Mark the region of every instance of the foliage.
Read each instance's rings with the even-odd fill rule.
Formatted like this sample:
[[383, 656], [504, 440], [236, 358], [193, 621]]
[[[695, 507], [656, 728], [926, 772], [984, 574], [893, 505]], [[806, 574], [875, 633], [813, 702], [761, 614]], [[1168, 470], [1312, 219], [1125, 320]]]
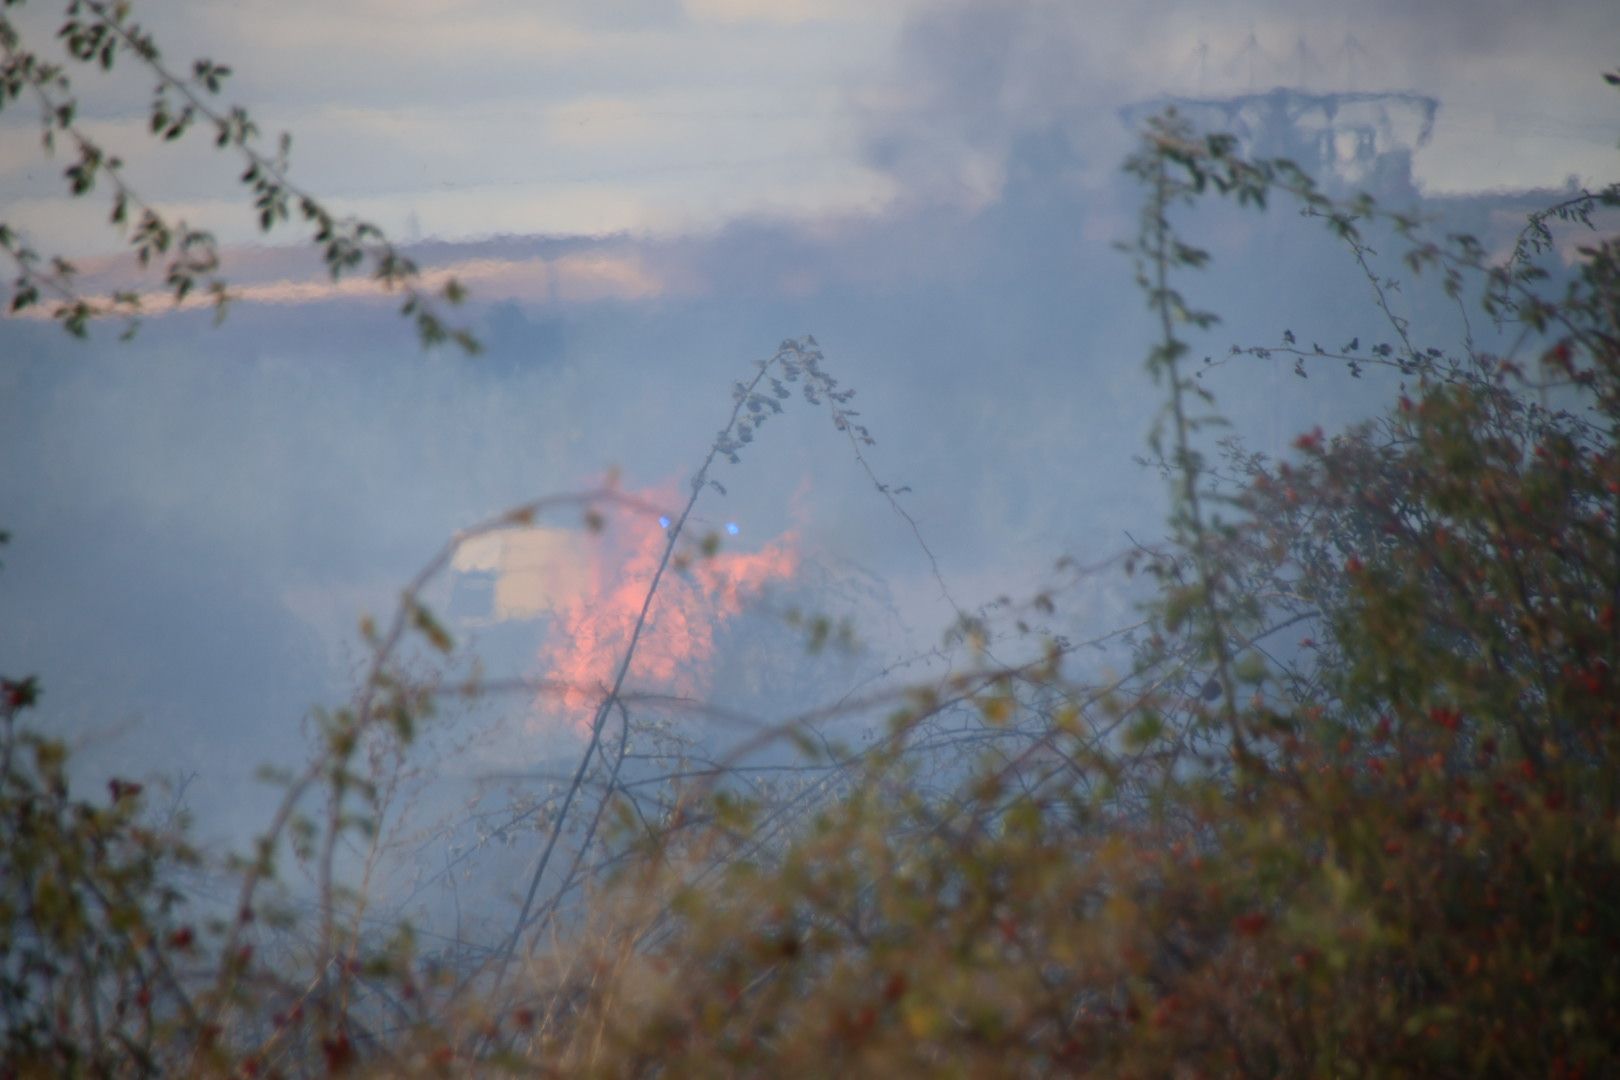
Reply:
[[[1620, 389], [1620, 249], [1612, 239], [1583, 248], [1574, 281], [1554, 300], [1521, 255], [1492, 267], [1469, 238], [1412, 247], [1413, 268], [1438, 268], [1453, 295], [1474, 280], [1491, 314], [1522, 327], [1512, 352], [1454, 357], [1412, 346], [1410, 327], [1389, 319], [1401, 347], [1379, 346], [1362, 363], [1390, 363], [1417, 381], [1384, 416], [1334, 437], [1302, 435], [1297, 460], [1274, 465], [1229, 447], [1230, 474], [1206, 466], [1197, 439], [1213, 418], [1181, 335], [1213, 324], [1174, 288], [1172, 272], [1208, 262], [1171, 229], [1171, 208], [1213, 189], [1253, 204], [1291, 194], [1364, 256], [1369, 222], [1410, 238], [1418, 226], [1363, 201], [1337, 208], [1286, 162], [1246, 161], [1227, 137], [1198, 138], [1171, 118], [1154, 126], [1132, 167], [1151, 193], [1137, 252], [1143, 285], [1164, 333], [1148, 364], [1171, 391], [1156, 442], [1178, 492], [1171, 551], [1146, 556], [1163, 585], [1135, 696], [1108, 695], [1098, 710], [1054, 668], [960, 687], [991, 725], [1034, 724], [1031, 751], [987, 763], [946, 799], [927, 799], [909, 782], [898, 747], [874, 762], [853, 797], [825, 812], [777, 858], [734, 862], [723, 888], [686, 888], [645, 938], [657, 943], [628, 986], [612, 979], [558, 1029], [561, 1051], [606, 1072], [674, 1071], [1040, 1073], [1061, 1069], [1132, 1075], [1599, 1074], [1616, 1055], [1620, 857], [1616, 829], [1620, 464], [1614, 449]], [[1191, 696], [1152, 688], [1165, 666], [1189, 662], [1215, 674]], [[911, 736], [942, 707], [931, 700], [894, 718], [899, 740]], [[1055, 711], [1028, 707], [1032, 684], [1069, 702]], [[1267, 647], [1266, 638], [1294, 626], [1306, 632], [1296, 648]], [[1620, 205], [1613, 187], [1572, 209]]]
[[[215, 236], [170, 215], [126, 181], [120, 156], [93, 136], [81, 121], [70, 65], [106, 74], [123, 59], [157, 79], [149, 114], [149, 135], [162, 143], [175, 143], [198, 129], [212, 134], [214, 146], [238, 159], [260, 231], [267, 233], [297, 217], [307, 228], [333, 280], [364, 270], [386, 289], [403, 295], [401, 313], [412, 320], [424, 347], [449, 341], [471, 354], [480, 346], [469, 330], [446, 323], [441, 307], [460, 303], [466, 291], [451, 277], [435, 290], [427, 288], [417, 265], [372, 222], [339, 214], [290, 178], [290, 136], [283, 132], [269, 150], [258, 125], [245, 108], [220, 102], [232, 68], [203, 57], [193, 61], [188, 74], [166, 62], [151, 34], [134, 20], [127, 0], [69, 0], [56, 36], [70, 64], [61, 63], [31, 45], [7, 11], [24, 7], [25, 0], [5, 0], [0, 6], [0, 112], [27, 99], [36, 107], [45, 153], [64, 149], [72, 158], [62, 177], [73, 197], [90, 197], [99, 182], [108, 196], [108, 221], [125, 238], [139, 268], [161, 264], [164, 290], [178, 306], [195, 292], [205, 293], [218, 318], [224, 316], [230, 297]], [[141, 294], [129, 285], [106, 295], [87, 294], [78, 285], [74, 263], [36, 250], [19, 224], [0, 220], [0, 247], [15, 265], [8, 315], [49, 304], [51, 316], [73, 335], [83, 337], [94, 320], [121, 319], [132, 334], [144, 309]]]
[[68, 789], [65, 745], [29, 729], [22, 720], [40, 697], [36, 679], [0, 680], [0, 929], [0, 1045], [8, 1070], [32, 1075], [107, 1074], [127, 1067], [148, 1072], [162, 1045], [182, 1029], [193, 1039], [198, 1035], [184, 995], [177, 995], [177, 969], [192, 952], [194, 932], [178, 920], [183, 898], [170, 880], [173, 869], [195, 863], [196, 854], [150, 816], [141, 784], [113, 778], [104, 801], [75, 798]]
[[[1620, 186], [1548, 209], [1502, 263], [1467, 236], [1432, 243], [1415, 217], [1328, 199], [1290, 162], [1249, 159], [1232, 137], [1195, 133], [1172, 114], [1153, 123], [1127, 167], [1147, 196], [1131, 256], [1159, 337], [1146, 362], [1167, 398], [1151, 444], [1175, 494], [1167, 541], [1131, 558], [1156, 586], [1126, 676], [1102, 680], [1063, 639], [1022, 665], [997, 662], [985, 621], [961, 612], [972, 663], [944, 681], [789, 717], [726, 760], [693, 762], [697, 749], [671, 737], [638, 795], [624, 772], [653, 703], [626, 686], [642, 622], [595, 703], [586, 748], [558, 792], [517, 808], [495, 832], [537, 845], [509, 929], [430, 958], [397, 919], [374, 931], [366, 894], [403, 756], [445, 699], [491, 692], [474, 678], [456, 686], [426, 662], [456, 647], [421, 597], [463, 541], [567, 505], [598, 529], [613, 505], [670, 522], [641, 620], [664, 574], [715, 552], [683, 531], [719, 457], [735, 462], [797, 384], [832, 420], [888, 503], [922, 534], [861, 454], [871, 438], [811, 339], [787, 342], [735, 388], [730, 414], [694, 475], [685, 509], [652, 507], [607, 488], [530, 504], [456, 536], [408, 587], [391, 622], [362, 625], [369, 658], [353, 700], [321, 717], [320, 742], [248, 859], [209, 870], [232, 891], [210, 908], [177, 887], [199, 858], [125, 780], [102, 803], [71, 794], [62, 746], [24, 723], [40, 692], [33, 679], [6, 680], [0, 705], [0, 988], [6, 1065], [17, 1073], [441, 1073], [455, 1066], [552, 1074], [867, 1073], [1183, 1075], [1600, 1074], [1620, 1030], [1620, 627], [1620, 240], [1594, 239], [1559, 294], [1538, 264], [1554, 218], [1592, 224], [1597, 209], [1620, 206]], [[1196, 309], [1180, 281], [1213, 259], [1179, 231], [1180, 216], [1214, 193], [1257, 208], [1288, 199], [1340, 237], [1367, 274], [1389, 343], [1340, 350], [1338, 363], [1397, 371], [1401, 395], [1373, 420], [1334, 435], [1306, 433], [1286, 463], [1213, 441], [1221, 416], [1191, 352], [1216, 315]], [[1410, 272], [1432, 274], [1460, 305], [1477, 296], [1504, 347], [1437, 350], [1392, 311], [1371, 262], [1373, 237], [1401, 242]], [[121, 50], [157, 64], [123, 6], [83, 2], [63, 30], [80, 59], [106, 63]], [[889, 709], [888, 729], [858, 752], [825, 741], [817, 725], [859, 707]], [[743, 754], [778, 740], [796, 749], [797, 787], [751, 785]], [[198, 103], [225, 71], [209, 64], [199, 92], [170, 79], [159, 134], [216, 116]], [[61, 88], [0, 20], [10, 100], [27, 88]], [[1286, 332], [1281, 345], [1236, 350], [1240, 356], [1314, 363]], [[289, 850], [314, 887], [271, 896]], [[222, 129], [222, 144], [251, 154], [251, 131]], [[46, 280], [22, 257], [20, 286]]]

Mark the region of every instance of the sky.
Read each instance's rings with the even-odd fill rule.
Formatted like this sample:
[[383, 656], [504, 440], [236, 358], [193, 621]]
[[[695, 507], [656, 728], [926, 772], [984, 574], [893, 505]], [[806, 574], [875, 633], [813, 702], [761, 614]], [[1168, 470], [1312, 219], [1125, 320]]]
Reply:
[[[360, 283], [334, 289], [294, 231], [258, 236], [232, 164], [201, 135], [164, 148], [143, 137], [151, 81], [133, 70], [79, 79], [86, 129], [120, 151], [134, 186], [220, 237], [244, 298], [221, 328], [199, 313], [155, 314], [128, 344], [103, 330], [82, 344], [37, 321], [0, 320], [0, 526], [14, 533], [0, 572], [0, 670], [41, 674], [50, 718], [98, 767], [199, 773], [192, 794], [227, 832], [249, 818], [241, 792], [254, 764], [300, 754], [311, 706], [341, 701], [358, 662], [357, 616], [388, 609], [401, 584], [458, 528], [527, 498], [590, 485], [616, 466], [630, 487], [673, 499], [729, 410], [729, 386], [784, 338], [814, 332], [877, 440], [868, 462], [918, 526], [897, 515], [821, 412], [797, 402], [767, 428], [704, 515], [739, 526], [733, 550], [756, 555], [792, 536], [794, 572], [750, 595], [753, 623], [716, 615], [702, 692], [763, 712], [830, 696], [936, 644], [955, 614], [1043, 588], [1063, 555], [1093, 566], [1156, 534], [1165, 509], [1158, 475], [1136, 463], [1159, 399], [1140, 367], [1148, 329], [1117, 241], [1129, 237], [1139, 199], [1119, 171], [1134, 137], [1128, 119], [1169, 100], [1218, 102], [1286, 87], [1382, 123], [1383, 192], [1502, 234], [1550, 193], [1616, 176], [1620, 101], [1598, 76], [1613, 67], [1620, 13], [1610, 2], [1116, 4], [1035, 0], [626, 0], [622, 3], [380, 0], [164, 0], [135, 10], [177, 64], [202, 55], [233, 66], [225, 97], [248, 106], [267, 132], [292, 131], [292, 175], [335, 207], [377, 221], [429, 266], [458, 273], [474, 291], [464, 317], [488, 347], [481, 358], [419, 351], [406, 324]], [[1263, 220], [1214, 214], [1212, 236], [1233, 269], [1199, 281], [1227, 322], [1211, 351], [1310, 327], [1328, 340], [1377, 331], [1365, 284], [1342, 251], [1282, 213]], [[120, 248], [100, 209], [67, 197], [22, 104], [0, 112], [0, 219], [95, 269]], [[1344, 423], [1392, 388], [1228, 364], [1209, 381], [1252, 444], [1275, 451], [1312, 423]], [[865, 652], [778, 672], [761, 650], [793, 640], [780, 614], [814, 604], [855, 619]], [[1102, 572], [1066, 587], [1061, 615], [1076, 632], [1133, 618], [1131, 585]], [[47, 40], [61, 6], [32, 0], [12, 17], [33, 42]], [[545, 757], [545, 733], [521, 724], [499, 753]], [[536, 674], [542, 653], [522, 642], [499, 656], [509, 669]], [[1437, 316], [1435, 344], [1455, 344], [1458, 326]], [[464, 626], [499, 653], [498, 627]]]
[[[1602, 0], [1526, 5], [1511, 2], [1142, 4], [1041, 0], [861, 3], [854, 0], [633, 0], [607, 4], [465, 0], [459, 3], [172, 0], [135, 9], [173, 58], [205, 56], [233, 64], [230, 97], [250, 105], [267, 131], [292, 131], [298, 177], [310, 187], [406, 237], [477, 238], [503, 234], [694, 234], [753, 217], [820, 219], [881, 214], [921, 200], [973, 205], [995, 197], [1018, 133], [1055, 126], [1097, 148], [1093, 168], [1108, 172], [1128, 137], [1113, 116], [1118, 105], [1166, 94], [1216, 95], [1283, 85], [1312, 90], [1409, 90], [1443, 97], [1447, 108], [1416, 170], [1427, 190], [1448, 192], [1562, 183], [1570, 173], [1591, 178], [1608, 169], [1614, 110], [1595, 74], [1606, 68], [1617, 17]], [[153, 191], [229, 238], [254, 239], [227, 168], [201, 139], [177, 153], [158, 152], [140, 140], [149, 81], [133, 72], [86, 87], [86, 115]], [[10, 213], [84, 251], [105, 247], [111, 237], [98, 220], [75, 209], [28, 138], [8, 137], [0, 161]], [[57, 5], [33, 0], [22, 23], [49, 32]], [[32, 122], [17, 109], [5, 122], [19, 137]]]

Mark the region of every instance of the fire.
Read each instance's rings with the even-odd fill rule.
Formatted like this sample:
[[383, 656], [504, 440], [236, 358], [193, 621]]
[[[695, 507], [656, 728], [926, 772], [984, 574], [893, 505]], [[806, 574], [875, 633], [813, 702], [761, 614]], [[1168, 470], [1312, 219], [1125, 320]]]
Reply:
[[[540, 703], [545, 712], [562, 711], [576, 730], [587, 731], [595, 708], [616, 675], [667, 542], [666, 530], [639, 517], [619, 523], [593, 547], [578, 588], [559, 600], [539, 658], [546, 677], [566, 687], [559, 696], [549, 696]], [[787, 533], [753, 552], [723, 550], [708, 558], [694, 557], [684, 571], [667, 568], [651, 604], [625, 684], [639, 690], [693, 696], [706, 692], [717, 630], [769, 582], [792, 578], [800, 563], [794, 533]]]

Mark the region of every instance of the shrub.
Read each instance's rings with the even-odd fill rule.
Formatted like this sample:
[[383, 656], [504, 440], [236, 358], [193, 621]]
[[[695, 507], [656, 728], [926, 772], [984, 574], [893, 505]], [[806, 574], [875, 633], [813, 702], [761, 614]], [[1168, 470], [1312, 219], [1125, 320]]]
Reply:
[[[1131, 166], [1150, 191], [1137, 253], [1141, 280], [1164, 333], [1148, 362], [1169, 395], [1155, 445], [1177, 491], [1173, 549], [1143, 556], [1162, 586], [1134, 681], [1106, 692], [1067, 680], [1060, 652], [1038, 668], [960, 676], [956, 701], [925, 700], [894, 718], [894, 740], [868, 763], [855, 795], [825, 811], [778, 854], [734, 860], [722, 887], [686, 886], [639, 930], [650, 959], [593, 987], [557, 1028], [558, 1051], [605, 1073], [660, 1071], [1039, 1073], [1058, 1069], [1129, 1075], [1600, 1074], [1619, 1053], [1620, 905], [1616, 603], [1620, 603], [1620, 459], [1620, 243], [1588, 245], [1563, 296], [1549, 298], [1526, 256], [1538, 218], [1507, 265], [1489, 266], [1474, 240], [1421, 244], [1415, 222], [1362, 201], [1334, 206], [1286, 162], [1246, 161], [1228, 137], [1200, 138], [1171, 118], [1155, 125]], [[1363, 230], [1379, 224], [1410, 241], [1412, 266], [1440, 272], [1448, 293], [1479, 286], [1489, 313], [1518, 330], [1504, 354], [1419, 349], [1398, 319], [1387, 330], [1398, 342], [1343, 361], [1397, 366], [1412, 382], [1382, 416], [1333, 437], [1302, 435], [1295, 460], [1273, 465], [1230, 444], [1224, 468], [1206, 467], [1198, 438], [1212, 420], [1181, 334], [1213, 324], [1175, 291], [1173, 273], [1208, 261], [1171, 230], [1171, 208], [1209, 189], [1255, 204], [1290, 195], [1364, 255]], [[988, 725], [1028, 727], [1029, 749], [981, 767], [945, 799], [908, 784], [905, 745], [944, 709], [977, 707]], [[1581, 215], [1620, 202], [1613, 188], [1559, 209]], [[1215, 673], [1191, 694], [1180, 691], [1187, 666]], [[1274, 643], [1280, 631], [1304, 634], [1297, 647]]]
[[[887, 732], [863, 753], [834, 752], [795, 722], [777, 732], [820, 768], [817, 782], [774, 802], [742, 798], [723, 767], [664, 784], [670, 811], [655, 827], [617, 785], [632, 722], [618, 683], [605, 694], [510, 935], [481, 947], [466, 971], [427, 970], [406, 926], [362, 934], [365, 895], [341, 885], [333, 854], [346, 836], [373, 843], [384, 794], [372, 774], [445, 696], [399, 652], [411, 634], [440, 652], [454, 645], [418, 597], [455, 542], [411, 585], [392, 624], [364, 632], [372, 659], [351, 707], [322, 716], [322, 743], [249, 860], [231, 867], [237, 898], [199, 922], [177, 884], [199, 858], [126, 780], [95, 801], [71, 793], [62, 745], [26, 725], [40, 690], [31, 678], [0, 685], [0, 1060], [15, 1074], [442, 1072], [457, 1064], [549, 1073], [937, 1073], [1598, 1075], [1620, 1054], [1620, 686], [1620, 458], [1620, 241], [1595, 240], [1559, 295], [1533, 262], [1549, 215], [1534, 218], [1509, 261], [1494, 265], [1476, 240], [1423, 241], [1419, 222], [1363, 199], [1335, 204], [1288, 162], [1249, 159], [1231, 137], [1194, 133], [1172, 115], [1154, 123], [1128, 166], [1147, 194], [1133, 256], [1159, 337], [1147, 361], [1167, 400], [1151, 443], [1175, 495], [1168, 543], [1133, 560], [1158, 586], [1128, 676], [1102, 684], [1086, 680], [1068, 642], [1016, 668], [991, 661], [898, 698]], [[1398, 369], [1410, 383], [1380, 416], [1332, 437], [1310, 432], [1285, 464], [1209, 442], [1220, 416], [1189, 362], [1190, 340], [1216, 322], [1179, 291], [1180, 277], [1211, 259], [1176, 232], [1174, 218], [1211, 191], [1254, 206], [1289, 198], [1340, 236], [1364, 264], [1373, 231], [1407, 244], [1407, 262], [1508, 328], [1501, 351], [1429, 349], [1378, 299], [1390, 341], [1337, 359]], [[735, 457], [788, 389], [761, 381], [789, 371], [860, 452], [870, 439], [810, 340], [786, 343], [735, 396], [731, 418], [693, 484], [689, 513], [717, 456]], [[303, 197], [238, 117], [205, 108], [224, 70], [210, 64], [189, 81], [165, 75], [159, 102], [191, 102], [190, 122], [219, 123], [222, 146], [246, 156], [267, 229]], [[297, 204], [326, 244], [334, 274], [372, 258], [430, 341], [449, 335], [395, 250], [306, 200]], [[52, 293], [69, 330], [124, 307], [94, 308], [7, 231], [25, 307]], [[314, 870], [313, 915], [260, 900], [284, 843]], [[120, 6], [88, 5], [84, 61], [142, 49]], [[555, 899], [535, 899], [566, 828], [577, 844]], [[194, 265], [176, 263], [175, 294], [215, 283], [207, 237]], [[564, 893], [592, 889], [567, 939], [549, 941]], [[16, 34], [0, 19], [15, 75], [50, 90], [57, 74], [21, 64]], [[1614, 187], [1549, 211], [1583, 221], [1620, 198]], [[100, 175], [125, 198], [100, 152], [79, 164], [85, 189]], [[1252, 356], [1305, 360], [1290, 336]], [[632, 501], [610, 491], [556, 500], [589, 506]], [[484, 526], [529, 523], [544, 500]], [[305, 815], [311, 793], [326, 794], [325, 815]], [[981, 641], [983, 625], [964, 615], [963, 637]], [[659, 566], [671, 565], [683, 511]], [[619, 757], [604, 745], [618, 715]]]

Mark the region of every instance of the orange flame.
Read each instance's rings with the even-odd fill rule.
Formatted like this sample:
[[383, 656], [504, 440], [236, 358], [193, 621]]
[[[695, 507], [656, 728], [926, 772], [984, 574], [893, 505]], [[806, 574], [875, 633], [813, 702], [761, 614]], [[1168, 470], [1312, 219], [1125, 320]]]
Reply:
[[[668, 540], [664, 529], [637, 517], [623, 523], [594, 546], [579, 588], [559, 602], [539, 658], [548, 677], [566, 687], [559, 697], [549, 697], [543, 705], [554, 709], [560, 704], [576, 731], [588, 732], [594, 707], [614, 680]], [[718, 628], [741, 611], [744, 603], [770, 581], [790, 579], [800, 563], [795, 534], [789, 532], [753, 552], [722, 551], [708, 558], [694, 558], [684, 571], [668, 567], [650, 606], [625, 685], [639, 690], [693, 696], [705, 692]]]

